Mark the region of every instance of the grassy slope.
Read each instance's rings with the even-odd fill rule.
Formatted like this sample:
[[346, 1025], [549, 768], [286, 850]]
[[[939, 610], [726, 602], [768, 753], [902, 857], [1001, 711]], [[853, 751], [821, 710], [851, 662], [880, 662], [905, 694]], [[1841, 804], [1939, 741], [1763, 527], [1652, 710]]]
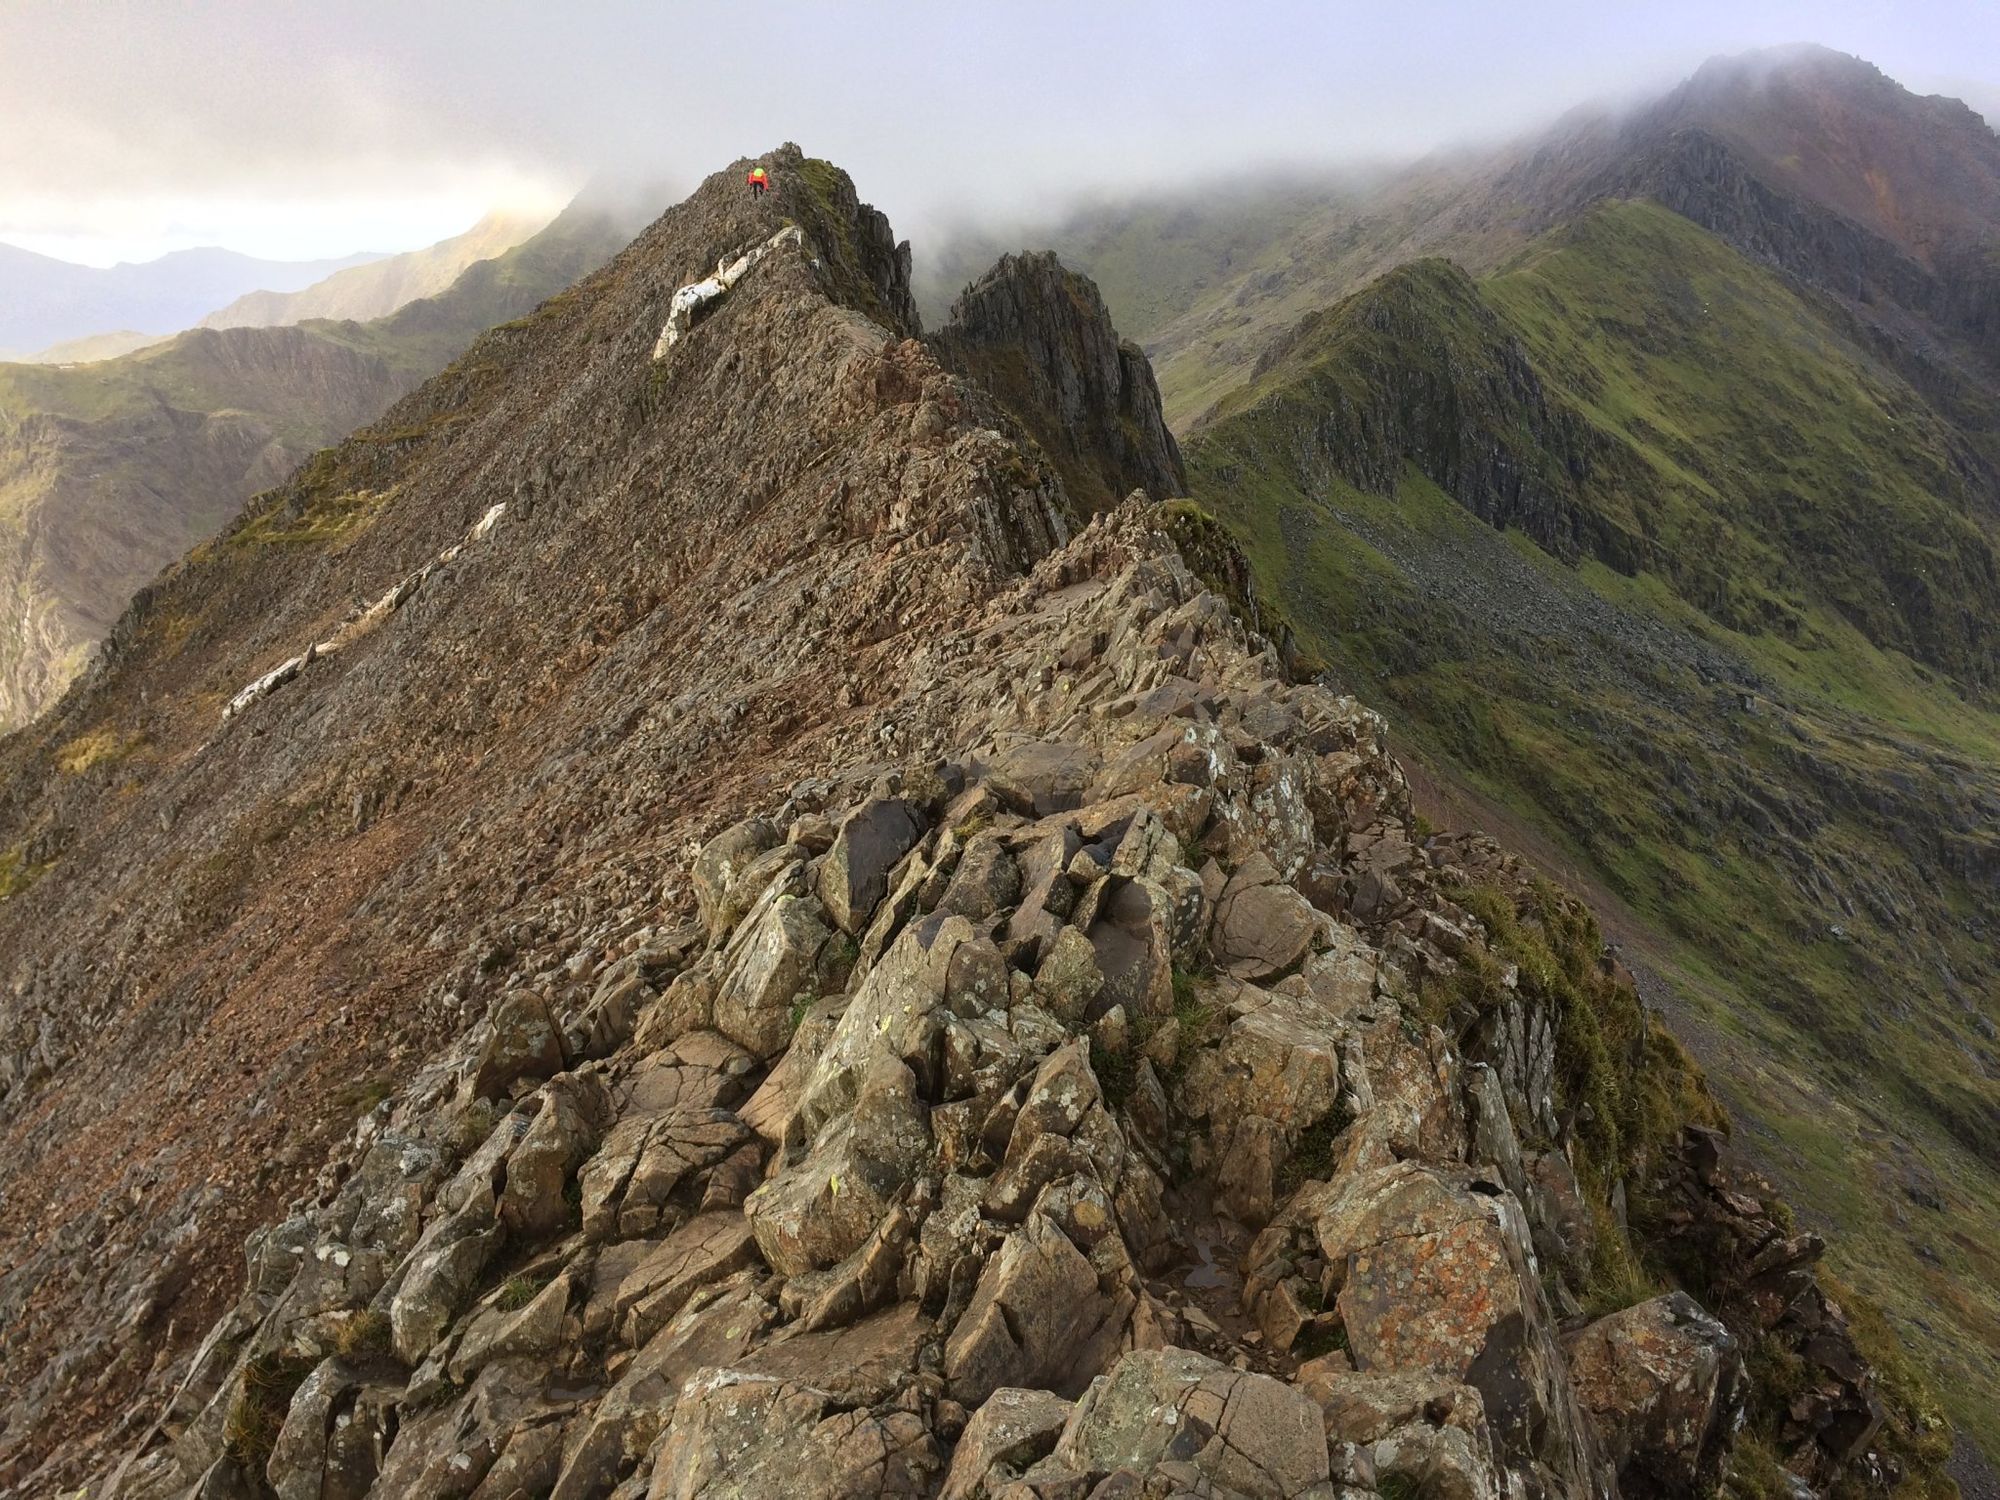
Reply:
[[[1691, 226], [1651, 206], [1609, 205], [1487, 280], [1468, 304], [1447, 276], [1400, 276], [1388, 294], [1434, 305], [1386, 306], [1365, 292], [1300, 340], [1189, 447], [1195, 494], [1235, 526], [1303, 637], [1341, 679], [1393, 711], [1407, 744], [1485, 799], [1537, 825], [1650, 931], [1721, 1087], [1800, 1205], [1832, 1227], [1837, 1267], [1892, 1311], [1967, 1431], [2000, 1449], [2000, 1267], [1986, 1242], [2000, 1215], [2000, 1054], [1994, 1042], [1993, 874], [1967, 879], [2000, 800], [2000, 713], [1949, 686], [1948, 665], [1974, 676], [1987, 604], [1976, 570], [1991, 533], [1954, 462], [1953, 438], [1912, 393], [1846, 345], [1784, 286]], [[1582, 507], [1650, 547], [1655, 565], [1621, 573], [1589, 559], [1567, 567], [1519, 533], [1486, 526], [1439, 488], [1439, 450], [1493, 444], [1547, 464], [1550, 430], [1575, 446], [1545, 479], [1551, 502]], [[1348, 403], [1339, 438], [1395, 426], [1397, 370], [1448, 377], [1452, 419], [1418, 432], [1400, 472], [1364, 492], [1330, 455], [1325, 413]], [[1496, 325], [1538, 378], [1547, 409], [1535, 422], [1505, 407], [1494, 367]], [[1932, 616], [1894, 606], [1904, 587]]]

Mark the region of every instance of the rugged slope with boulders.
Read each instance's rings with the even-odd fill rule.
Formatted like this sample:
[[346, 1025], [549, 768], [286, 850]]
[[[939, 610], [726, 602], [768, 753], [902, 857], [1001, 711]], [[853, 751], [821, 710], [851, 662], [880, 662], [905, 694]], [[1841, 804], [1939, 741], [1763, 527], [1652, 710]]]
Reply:
[[[9, 748], [0, 795], [9, 894], [0, 904], [0, 1171], [0, 1479], [14, 1495], [173, 1496], [1417, 1496], [1850, 1493], [1933, 1478], [1936, 1433], [1855, 1306], [1814, 1274], [1822, 1244], [1727, 1153], [1718, 1111], [1578, 906], [1480, 837], [1427, 834], [1375, 713], [1287, 671], [1227, 537], [1162, 493], [1100, 505], [1069, 494], [1065, 466], [1136, 490], [1174, 464], [1113, 396], [1145, 388], [1124, 354], [1052, 412], [1043, 381], [979, 385], [976, 327], [919, 338], [903, 249], [840, 172], [789, 147], [764, 157], [775, 191], [749, 200], [735, 163], [575, 290], [495, 332], [382, 419], [302, 470], [133, 602], [99, 666]], [[1014, 266], [993, 289], [1046, 349], [1120, 347], [1092, 296], [1061, 309], [1035, 294], [1056, 269]], [[1130, 435], [1111, 453], [1051, 453], [1039, 433]]]

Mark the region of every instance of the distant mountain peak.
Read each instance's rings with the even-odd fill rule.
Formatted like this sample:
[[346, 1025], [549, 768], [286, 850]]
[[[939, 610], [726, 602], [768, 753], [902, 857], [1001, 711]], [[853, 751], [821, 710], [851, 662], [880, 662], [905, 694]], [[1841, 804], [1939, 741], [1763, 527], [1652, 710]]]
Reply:
[[300, 290], [253, 290], [202, 318], [200, 327], [284, 326], [313, 318], [364, 320], [384, 316], [412, 301], [442, 292], [469, 266], [511, 250], [546, 226], [550, 216], [493, 210], [463, 232], [429, 246], [341, 270]]

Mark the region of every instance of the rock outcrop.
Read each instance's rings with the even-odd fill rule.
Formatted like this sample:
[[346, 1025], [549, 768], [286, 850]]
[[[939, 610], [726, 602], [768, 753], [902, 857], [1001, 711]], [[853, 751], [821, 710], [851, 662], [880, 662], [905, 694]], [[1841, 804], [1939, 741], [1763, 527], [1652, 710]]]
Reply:
[[1095, 285], [1045, 253], [1005, 256], [955, 301], [948, 323], [927, 340], [945, 365], [985, 385], [1028, 429], [1061, 470], [1073, 499], [1088, 509], [1101, 509], [1139, 488], [1162, 500], [1186, 491], [1179, 448], [1165, 423], [1159, 390], [1149, 362], [1138, 346], [1119, 338]]

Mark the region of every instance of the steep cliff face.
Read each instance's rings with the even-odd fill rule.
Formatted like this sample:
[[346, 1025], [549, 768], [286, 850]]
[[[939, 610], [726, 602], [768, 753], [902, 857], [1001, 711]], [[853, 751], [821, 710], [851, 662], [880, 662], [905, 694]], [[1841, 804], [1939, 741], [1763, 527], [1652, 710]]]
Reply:
[[[1392, 273], [1346, 304], [1311, 315], [1270, 345], [1242, 389], [1217, 406], [1202, 440], [1210, 450], [1226, 450], [1248, 427], [1275, 439], [1304, 480], [1334, 479], [1379, 493], [1393, 493], [1412, 465], [1489, 525], [1521, 528], [1552, 553], [1571, 560], [1587, 554], [1629, 573], [1650, 553], [1650, 541], [1586, 498], [1594, 488], [1639, 483], [1611, 442], [1581, 412], [1548, 389], [1511, 328], [1488, 306], [1470, 277], [1446, 261], [1420, 261]], [[1233, 424], [1232, 415], [1253, 412], [1248, 423]]]
[[[775, 191], [751, 200], [732, 165], [576, 289], [488, 336], [382, 420], [313, 462], [133, 602], [98, 668], [13, 745], [0, 787], [1, 947], [0, 1354], [7, 1361], [0, 1480], [22, 1495], [619, 1496], [1187, 1493], [1234, 1497], [1693, 1493], [1725, 1473], [1750, 1493], [1899, 1478], [1913, 1413], [1882, 1391], [1770, 1192], [1719, 1159], [1716, 1109], [1578, 907], [1482, 840], [1422, 831], [1376, 714], [1300, 682], [1182, 556], [1187, 511], [1134, 499], [1089, 521], [1039, 434], [1058, 416], [953, 371], [916, 334], [905, 251], [841, 173], [789, 147], [762, 157]], [[1092, 382], [1062, 412], [1090, 432], [1118, 428], [1124, 387]], [[1196, 558], [1231, 593], [1251, 582], [1213, 549]], [[1056, 348], [1075, 320], [1022, 330]]]
[[1094, 284], [1064, 268], [1053, 254], [1006, 255], [953, 303], [950, 321], [927, 341], [947, 367], [982, 384], [1015, 413], [1058, 466], [1074, 499], [1092, 510], [1104, 508], [1139, 488], [1162, 500], [1185, 490], [1179, 447], [1165, 426], [1158, 389], [1149, 363], [1138, 347], [1119, 338]]
[[1740, 151], [1757, 173], [1787, 197], [1812, 203], [1890, 243], [1921, 265], [1935, 271], [1956, 249], [1990, 239], [2000, 219], [2000, 138], [1991, 124], [1957, 99], [1913, 94], [1863, 59], [1821, 47], [1798, 46], [1711, 60], [1651, 112], [1665, 130], [1691, 124]]

